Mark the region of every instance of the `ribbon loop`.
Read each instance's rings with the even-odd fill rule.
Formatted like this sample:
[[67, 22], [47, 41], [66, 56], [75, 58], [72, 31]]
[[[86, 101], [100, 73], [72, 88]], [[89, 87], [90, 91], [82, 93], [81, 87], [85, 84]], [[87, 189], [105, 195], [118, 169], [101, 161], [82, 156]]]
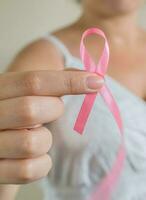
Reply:
[[[80, 47], [80, 53], [82, 61], [84, 65], [84, 68], [86, 71], [95, 73], [103, 77], [103, 79], [108, 69], [109, 57], [109, 47], [108, 42], [104, 33], [99, 29], [95, 28], [92, 28], [85, 31], [82, 36]], [[103, 98], [109, 109], [113, 115], [119, 129], [119, 131], [121, 135], [122, 141], [118, 152], [117, 157], [110, 172], [109, 172], [101, 182], [99, 186], [96, 189], [91, 196], [90, 200], [108, 200], [111, 198], [112, 192], [117, 183], [123, 168], [126, 155], [124, 142], [123, 127], [122, 120], [121, 118], [119, 109], [110, 91], [106, 85], [101, 88], [101, 89], [99, 93]], [[88, 94], [86, 95], [82, 105], [74, 126], [74, 130], [81, 134], [83, 134], [84, 129], [91, 111], [95, 101], [97, 94], [98, 93], [93, 93], [95, 94]], [[93, 34], [95, 34], [99, 35], [104, 38], [105, 42], [105, 45], [101, 56], [97, 65], [94, 62], [86, 49], [84, 43], [84, 39], [88, 36]]]
[[[82, 60], [84, 64], [85, 70], [90, 72], [94, 72], [98, 74], [103, 77], [106, 73], [107, 71], [109, 59], [109, 46], [105, 35], [101, 30], [96, 28], [91, 28], [93, 29], [89, 29], [84, 32], [81, 40], [80, 49], [80, 55]], [[105, 45], [100, 59], [98, 63], [99, 64], [95, 64], [85, 47], [84, 43], [84, 39], [88, 36], [93, 34], [95, 34], [99, 35], [104, 38], [105, 42]]]

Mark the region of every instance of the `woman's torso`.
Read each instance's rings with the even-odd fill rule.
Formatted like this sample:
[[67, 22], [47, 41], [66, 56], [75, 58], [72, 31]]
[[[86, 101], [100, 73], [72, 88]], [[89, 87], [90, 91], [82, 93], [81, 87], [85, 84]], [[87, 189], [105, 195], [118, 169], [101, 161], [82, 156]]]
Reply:
[[[84, 97], [84, 95], [77, 96], [67, 96], [62, 98], [65, 104], [65, 114], [58, 120], [48, 125], [49, 129], [52, 131], [54, 139], [54, 146], [52, 150], [53, 167], [44, 187], [45, 200], [51, 199], [54, 200], [73, 200], [71, 199], [84, 200], [89, 195], [94, 187], [111, 167], [116, 155], [117, 150], [120, 143], [120, 137], [118, 129], [109, 111], [100, 96], [97, 97], [83, 136], [80, 136], [73, 131], [73, 126]], [[127, 158], [123, 173], [119, 183], [118, 187], [115, 191], [113, 199], [116, 200], [144, 200], [146, 193], [145, 187], [146, 179], [146, 125], [145, 121], [146, 117], [146, 104], [141, 98], [135, 95], [119, 83], [107, 75], [106, 79], [106, 83], [112, 92], [118, 103], [124, 123], [125, 137], [127, 153]], [[50, 41], [60, 50], [64, 57], [65, 61], [65, 66], [78, 67], [78, 69], [84, 69], [80, 60], [72, 56], [65, 46], [55, 37], [50, 36], [45, 39]], [[137, 190], [137, 183], [139, 187]]]

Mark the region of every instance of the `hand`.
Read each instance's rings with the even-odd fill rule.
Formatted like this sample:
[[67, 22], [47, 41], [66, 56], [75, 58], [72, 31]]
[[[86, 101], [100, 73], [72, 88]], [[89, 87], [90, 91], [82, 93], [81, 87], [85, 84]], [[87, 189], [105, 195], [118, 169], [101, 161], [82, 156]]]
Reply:
[[79, 71], [28, 71], [30, 72], [10, 73], [5, 73], [0, 75], [0, 184], [18, 184], [31, 182], [47, 175], [52, 165], [51, 159], [47, 153], [51, 147], [52, 143], [52, 136], [49, 130], [45, 128], [42, 124], [51, 122], [63, 115], [64, 107], [63, 103], [59, 97], [63, 95], [72, 94], [77, 94], [97, 92], [103, 84], [103, 80], [96, 75], [90, 73]]

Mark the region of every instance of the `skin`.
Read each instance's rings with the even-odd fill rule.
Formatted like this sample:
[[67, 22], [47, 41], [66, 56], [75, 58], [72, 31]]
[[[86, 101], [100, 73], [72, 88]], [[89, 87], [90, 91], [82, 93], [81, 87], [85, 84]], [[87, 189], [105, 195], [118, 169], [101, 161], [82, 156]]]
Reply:
[[[3, 183], [8, 184], [22, 184], [34, 181], [44, 176], [46, 176], [52, 165], [50, 157], [46, 154], [50, 148], [52, 143], [52, 139], [50, 131], [42, 126], [43, 124], [55, 120], [62, 115], [64, 110], [63, 103], [59, 97], [62, 95], [95, 92], [95, 90], [87, 88], [86, 78], [92, 75], [81, 71], [64, 71], [64, 61], [60, 52], [49, 42], [43, 39], [33, 42], [20, 52], [9, 68], [9, 72], [0, 76], [0, 116], [4, 116], [0, 120], [0, 184], [1, 182], [0, 191], [1, 200], [13, 200], [18, 189], [18, 186], [6, 185], [2, 185]], [[107, 36], [110, 46], [110, 66], [108, 74], [128, 89], [135, 95], [139, 96], [143, 101], [146, 97], [146, 80], [145, 76], [146, 72], [146, 33], [137, 25], [136, 20], [138, 10], [142, 3], [142, 0], [82, 0], [83, 12], [82, 16], [73, 24], [52, 34], [62, 40], [74, 56], [79, 57], [79, 46], [82, 33], [86, 28], [93, 26], [97, 26], [103, 29]], [[91, 37], [86, 41], [86, 45], [96, 61], [99, 56], [103, 46], [103, 41], [97, 37]], [[102, 85], [101, 82], [97, 86], [96, 91], [98, 91]], [[101, 80], [97, 76], [92, 74], [97, 80]], [[97, 47], [97, 43], [99, 51], [97, 53]], [[43, 116], [39, 114], [43, 112]]]
[[[139, 0], [124, 0], [120, 0], [116, 1], [112, 0], [105, 0], [104, 2], [99, 0], [83, 0], [82, 4], [84, 8], [83, 13], [80, 19], [76, 22], [70, 26], [62, 30], [55, 32], [55, 34], [59, 39], [63, 41], [74, 56], [80, 57], [79, 52], [80, 39], [83, 31], [90, 27], [99, 27], [105, 32], [109, 42], [110, 48], [110, 58], [109, 69], [108, 74], [119, 82], [133, 93], [143, 99], [146, 99], [146, 89], [145, 91], [146, 83], [145, 77], [146, 71], [146, 58], [145, 54], [146, 50], [146, 33], [137, 23], [137, 15], [139, 8], [143, 2]], [[97, 61], [103, 47], [103, 41], [98, 37], [94, 37], [90, 38], [87, 38], [86, 45], [95, 61]], [[107, 6], [107, 2], [114, 4], [116, 2], [118, 2], [114, 8], [109, 6]], [[102, 7], [105, 11], [103, 13], [98, 9]]]

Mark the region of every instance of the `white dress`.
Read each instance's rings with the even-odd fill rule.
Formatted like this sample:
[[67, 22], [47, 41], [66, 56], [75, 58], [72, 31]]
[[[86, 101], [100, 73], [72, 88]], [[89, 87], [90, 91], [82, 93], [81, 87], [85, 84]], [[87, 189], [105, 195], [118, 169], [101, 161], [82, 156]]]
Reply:
[[[120, 135], [116, 124], [112, 116], [104, 102], [100, 96], [97, 96], [97, 98], [85, 129], [83, 137], [73, 131], [73, 126], [81, 105], [85, 95], [80, 95], [78, 96], [66, 96], [62, 98], [65, 104], [65, 113], [60, 119], [48, 125], [48, 128], [52, 131], [54, 143], [51, 153], [53, 161], [53, 167], [51, 172], [45, 180], [41, 182], [40, 186], [42, 187], [44, 194], [44, 200], [86, 200], [88, 196], [101, 179], [110, 169], [114, 161], [120, 142]], [[106, 83], [112, 92], [120, 109], [124, 125], [124, 130], [127, 154], [127, 158], [121, 178], [118, 185], [113, 194], [112, 200], [146, 200], [146, 102], [132, 93], [125, 87], [110, 77], [106, 75]], [[80, 60], [72, 56], [65, 46], [55, 37], [50, 35], [45, 38], [52, 42], [63, 54], [65, 63], [65, 67], [78, 67], [78, 69], [84, 69]]]

